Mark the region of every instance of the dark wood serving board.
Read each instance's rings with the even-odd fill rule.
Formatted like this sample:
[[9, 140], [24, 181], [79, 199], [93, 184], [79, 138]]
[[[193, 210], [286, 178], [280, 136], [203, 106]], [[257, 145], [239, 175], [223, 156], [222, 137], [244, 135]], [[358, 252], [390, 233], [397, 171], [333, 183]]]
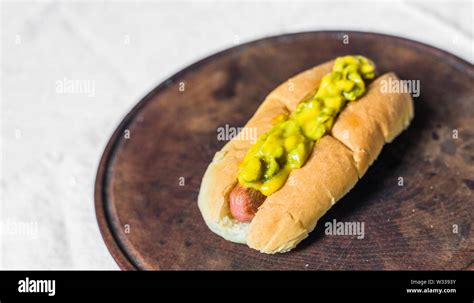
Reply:
[[[474, 70], [472, 65], [446, 52], [409, 40], [378, 34], [354, 32], [310, 32], [268, 38], [231, 48], [189, 66], [158, 86], [137, 104], [118, 127], [107, 145], [98, 169], [95, 190], [95, 206], [100, 229], [109, 250], [122, 269], [258, 269], [326, 270], [435, 269], [473, 269], [474, 251], [473, 229], [474, 149]], [[266, 96], [274, 87], [294, 74], [343, 54], [361, 54], [373, 59], [381, 72], [394, 71], [403, 79], [420, 80], [422, 93], [415, 101], [415, 117], [411, 126], [391, 144], [386, 145], [378, 159], [359, 183], [323, 217], [309, 237], [290, 253], [273, 255], [261, 254], [245, 246], [225, 241], [207, 228], [197, 207], [197, 198], [203, 173], [214, 155], [225, 143], [217, 140], [217, 128], [227, 124], [234, 127], [243, 126]], [[353, 236], [325, 236], [324, 223], [334, 219], [341, 222], [365, 222], [365, 238], [360, 240]], [[349, 44], [343, 43], [345, 33], [349, 38]], [[403, 177], [403, 186], [399, 186], [399, 177]]]

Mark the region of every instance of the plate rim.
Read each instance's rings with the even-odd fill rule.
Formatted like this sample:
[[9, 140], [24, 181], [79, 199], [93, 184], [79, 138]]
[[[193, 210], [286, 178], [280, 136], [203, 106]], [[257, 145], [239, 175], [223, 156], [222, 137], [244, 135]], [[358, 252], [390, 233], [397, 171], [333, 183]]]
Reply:
[[456, 67], [461, 66], [460, 70], [466, 71], [466, 66], [471, 77], [474, 77], [474, 66], [467, 61], [449, 52], [427, 44], [406, 38], [382, 33], [346, 30], [324, 30], [322, 31], [312, 31], [294, 32], [264, 37], [231, 47], [217, 52], [203, 58], [183, 68], [169, 77], [162, 81], [136, 103], [121, 120], [121, 122], [116, 126], [105, 147], [101, 157], [99, 163], [94, 184], [94, 206], [96, 218], [101, 235], [109, 252], [121, 270], [143, 270], [127, 255], [127, 251], [123, 246], [118, 235], [114, 234], [111, 224], [111, 215], [107, 208], [108, 203], [106, 190], [107, 188], [107, 171], [114, 156], [118, 142], [119, 137], [140, 110], [158, 93], [179, 78], [183, 74], [191, 70], [195, 69], [211, 60], [218, 58], [232, 52], [236, 51], [268, 41], [294, 37], [299, 36], [319, 34], [326, 35], [339, 35], [343, 34], [356, 35], [367, 37], [389, 39], [405, 43], [415, 48], [421, 49], [425, 52], [429, 52], [436, 56], [445, 56], [452, 65]]

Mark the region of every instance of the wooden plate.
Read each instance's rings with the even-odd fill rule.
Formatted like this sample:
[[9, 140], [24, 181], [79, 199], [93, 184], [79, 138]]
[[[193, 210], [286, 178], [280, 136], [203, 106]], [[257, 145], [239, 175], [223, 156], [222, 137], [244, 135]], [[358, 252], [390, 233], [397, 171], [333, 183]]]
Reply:
[[[359, 269], [473, 269], [474, 244], [472, 228], [474, 177], [474, 70], [472, 65], [448, 53], [420, 43], [386, 35], [356, 32], [308, 32], [268, 38], [241, 45], [213, 55], [186, 68], [158, 86], [138, 103], [124, 119], [110, 139], [99, 165], [95, 188], [95, 206], [101, 232], [111, 253], [122, 269]], [[395, 71], [402, 79], [421, 80], [421, 94], [415, 101], [415, 118], [411, 126], [391, 144], [385, 146], [379, 158], [359, 183], [320, 220], [315, 231], [294, 250], [288, 254], [269, 255], [261, 254], [245, 246], [228, 242], [211, 232], [203, 222], [196, 203], [202, 176], [213, 156], [225, 143], [217, 140], [217, 128], [227, 125], [235, 127], [243, 126], [266, 96], [274, 87], [294, 74], [343, 54], [362, 54], [374, 60], [380, 72]], [[353, 236], [326, 236], [324, 223], [334, 219], [341, 222], [363, 222], [365, 237], [360, 240]], [[348, 44], [343, 43], [346, 33], [350, 39]]]

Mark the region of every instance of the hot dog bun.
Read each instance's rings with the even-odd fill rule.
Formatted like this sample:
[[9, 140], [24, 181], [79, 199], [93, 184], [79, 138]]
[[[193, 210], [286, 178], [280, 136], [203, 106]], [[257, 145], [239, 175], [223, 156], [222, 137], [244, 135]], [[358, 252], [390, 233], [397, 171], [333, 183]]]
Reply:
[[[319, 220], [333, 204], [343, 197], [358, 181], [377, 157], [386, 142], [391, 142], [410, 122], [413, 116], [413, 102], [410, 94], [400, 93], [382, 93], [381, 87], [383, 82], [389, 79], [398, 80], [396, 74], [388, 73], [380, 77], [370, 84], [364, 96], [354, 102], [350, 102], [338, 117], [329, 134], [327, 134], [316, 143], [309, 158], [302, 168], [293, 170], [284, 186], [266, 199], [250, 223], [242, 223], [232, 218], [229, 208], [228, 195], [237, 183], [238, 167], [252, 143], [251, 139], [238, 136], [226, 144], [215, 156], [204, 175], [198, 199], [198, 206], [208, 227], [217, 234], [230, 241], [244, 243], [253, 248], [265, 253], [285, 252], [291, 250], [313, 230]], [[272, 125], [272, 119], [279, 114], [293, 111], [298, 103], [314, 93], [324, 75], [331, 71], [334, 61], [330, 61], [298, 74], [283, 83], [270, 93], [245, 127], [255, 128], [258, 136], [269, 130]]]

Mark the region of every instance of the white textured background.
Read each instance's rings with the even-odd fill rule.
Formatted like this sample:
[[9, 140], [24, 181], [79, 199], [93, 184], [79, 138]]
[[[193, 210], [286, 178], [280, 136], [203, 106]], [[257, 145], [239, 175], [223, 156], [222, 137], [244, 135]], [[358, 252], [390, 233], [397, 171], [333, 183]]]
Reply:
[[[231, 46], [266, 36], [298, 31], [346, 29], [381, 32], [410, 38], [445, 49], [473, 63], [473, 1], [414, 2], [376, 1], [352, 1], [345, 3], [335, 0], [328, 2], [315, 1], [311, 2], [171, 2], [131, 1], [109, 2], [23, 2], [3, 1], [1, 5], [1, 134], [0, 269], [118, 269], [103, 242], [97, 226], [93, 204], [93, 186], [98, 162], [109, 137], [122, 118], [138, 100], [160, 82], [194, 61]], [[61, 94], [57, 92], [57, 81], [65, 80], [87, 80], [94, 84], [93, 96], [81, 93]]]

